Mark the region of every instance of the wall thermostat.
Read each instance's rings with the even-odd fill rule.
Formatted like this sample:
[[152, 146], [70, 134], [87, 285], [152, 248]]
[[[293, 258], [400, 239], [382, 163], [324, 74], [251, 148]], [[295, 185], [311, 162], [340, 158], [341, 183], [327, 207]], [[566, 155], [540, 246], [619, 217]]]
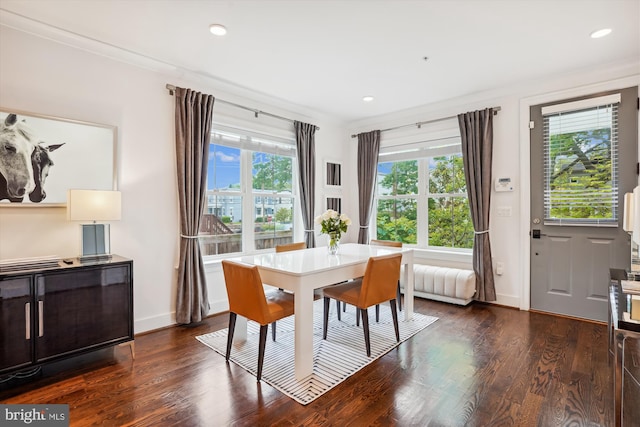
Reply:
[[497, 178], [495, 181], [495, 190], [496, 192], [500, 192], [513, 191], [514, 190], [511, 178], [507, 177], [503, 178]]

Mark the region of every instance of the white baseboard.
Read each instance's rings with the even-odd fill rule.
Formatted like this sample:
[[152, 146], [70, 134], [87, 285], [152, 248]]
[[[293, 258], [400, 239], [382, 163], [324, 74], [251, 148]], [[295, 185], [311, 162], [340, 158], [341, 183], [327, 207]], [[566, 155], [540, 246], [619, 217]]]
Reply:
[[[134, 320], [134, 334], [141, 333], [163, 328], [168, 326], [177, 325], [175, 312], [168, 312], [160, 315]], [[211, 315], [228, 311], [229, 307], [227, 299], [220, 300], [210, 301], [210, 306], [209, 315]]]
[[497, 301], [494, 302], [494, 303], [502, 305], [516, 308], [520, 309], [520, 298], [516, 296], [510, 295], [500, 294], [496, 294]]
[[227, 299], [220, 299], [218, 300], [210, 301], [210, 306], [209, 315], [211, 315], [221, 313], [229, 310], [229, 304]]
[[134, 322], [134, 333], [136, 334], [150, 331], [162, 328], [176, 324], [175, 312], [167, 313], [142, 319], [136, 319]]

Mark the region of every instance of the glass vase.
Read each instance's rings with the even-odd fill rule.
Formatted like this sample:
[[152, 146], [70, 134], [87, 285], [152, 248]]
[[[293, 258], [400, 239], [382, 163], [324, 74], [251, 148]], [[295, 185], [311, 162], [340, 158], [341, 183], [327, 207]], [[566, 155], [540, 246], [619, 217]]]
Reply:
[[328, 244], [327, 246], [329, 254], [334, 255], [338, 252], [339, 248], [340, 237], [341, 237], [339, 233], [328, 233]]

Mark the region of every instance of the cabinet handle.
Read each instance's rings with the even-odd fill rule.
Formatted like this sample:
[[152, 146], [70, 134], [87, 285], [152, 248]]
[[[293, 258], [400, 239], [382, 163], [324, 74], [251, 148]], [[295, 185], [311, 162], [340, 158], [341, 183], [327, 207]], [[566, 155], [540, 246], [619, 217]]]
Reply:
[[31, 318], [30, 309], [30, 303], [26, 302], [28, 303], [25, 303], [25, 338], [26, 340], [30, 340], [30, 334], [31, 330], [30, 322]]
[[45, 301], [42, 300], [38, 301], [39, 308], [38, 306], [39, 315], [39, 337], [42, 337], [44, 333], [43, 326], [43, 310], [44, 302]]

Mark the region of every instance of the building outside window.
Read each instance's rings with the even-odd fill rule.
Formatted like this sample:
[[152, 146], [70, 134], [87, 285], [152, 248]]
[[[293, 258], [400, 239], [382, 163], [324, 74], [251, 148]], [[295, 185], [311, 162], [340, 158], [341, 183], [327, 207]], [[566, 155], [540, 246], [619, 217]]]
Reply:
[[294, 141], [275, 137], [269, 137], [255, 133], [222, 126], [215, 124], [210, 145], [207, 187], [207, 202], [200, 230], [200, 243], [203, 256], [245, 252], [272, 248], [279, 244], [293, 242], [293, 221], [295, 210], [295, 198], [292, 191], [294, 178], [293, 167], [295, 152]]

